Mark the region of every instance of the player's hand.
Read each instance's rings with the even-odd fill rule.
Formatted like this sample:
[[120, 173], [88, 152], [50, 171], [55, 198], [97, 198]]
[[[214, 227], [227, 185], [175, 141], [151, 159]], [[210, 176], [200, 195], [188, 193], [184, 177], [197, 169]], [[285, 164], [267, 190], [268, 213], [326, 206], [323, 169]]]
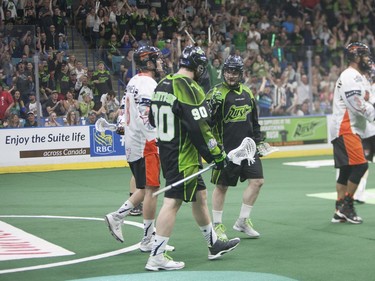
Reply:
[[229, 161], [229, 160], [225, 151], [222, 151], [221, 153], [215, 156], [214, 157], [215, 167], [213, 167], [217, 170], [222, 170], [228, 165]]
[[215, 114], [218, 108], [222, 105], [223, 101], [222, 93], [218, 91], [214, 91], [213, 93], [210, 101], [209, 104], [211, 110], [211, 114]]
[[116, 133], [120, 135], [124, 135], [124, 127], [122, 126], [117, 126], [116, 131]]

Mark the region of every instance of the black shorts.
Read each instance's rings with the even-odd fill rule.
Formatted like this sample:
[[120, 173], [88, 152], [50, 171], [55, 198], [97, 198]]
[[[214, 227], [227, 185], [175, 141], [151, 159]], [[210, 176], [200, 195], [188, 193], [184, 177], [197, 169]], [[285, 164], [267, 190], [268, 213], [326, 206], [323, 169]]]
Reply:
[[136, 187], [139, 189], [143, 189], [147, 186], [152, 187], [160, 187], [160, 160], [158, 154], [150, 154], [145, 156], [145, 157], [133, 162], [128, 162], [136, 183]]
[[248, 165], [248, 160], [243, 160], [240, 166], [230, 162], [224, 170], [213, 170], [212, 172], [211, 181], [213, 184], [217, 184], [225, 186], [236, 186], [239, 178], [241, 182], [243, 182], [248, 179], [263, 179], [263, 171], [262, 164], [258, 155], [255, 155], [255, 164]]
[[371, 137], [363, 139], [362, 141], [365, 157], [367, 160], [373, 162], [373, 159], [375, 151], [375, 136], [371, 136]]
[[[202, 190], [207, 189], [203, 180], [200, 174], [199, 176], [193, 178], [165, 192], [165, 197], [169, 198], [178, 199], [182, 200], [186, 202], [192, 202], [196, 201], [196, 192]], [[172, 178], [166, 179], [166, 185], [170, 185], [199, 171], [199, 166], [191, 166], [186, 169], [182, 172]]]

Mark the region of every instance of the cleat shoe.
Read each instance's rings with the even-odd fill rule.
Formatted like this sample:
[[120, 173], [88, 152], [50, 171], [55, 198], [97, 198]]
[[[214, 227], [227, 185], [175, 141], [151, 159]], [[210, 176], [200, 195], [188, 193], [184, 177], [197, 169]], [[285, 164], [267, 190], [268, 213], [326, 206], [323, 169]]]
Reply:
[[124, 218], [120, 216], [117, 212], [112, 212], [114, 213], [107, 214], [104, 219], [107, 225], [112, 236], [118, 241], [122, 243], [124, 242], [124, 240], [121, 227], [123, 223], [124, 219]]
[[130, 212], [129, 214], [132, 216], [138, 216], [142, 215], [143, 211], [143, 203], [138, 204], [140, 205], [134, 207]]
[[218, 239], [222, 240], [223, 241], [228, 241], [228, 238], [225, 232], [226, 231], [226, 227], [221, 223], [219, 224], [215, 224], [215, 225], [214, 229], [217, 235]]
[[210, 247], [208, 248], [209, 250], [208, 259], [212, 260], [216, 259], [229, 252], [236, 248], [240, 242], [240, 239], [238, 238], [234, 238], [226, 241], [223, 241], [219, 239]]
[[346, 221], [346, 219], [339, 216], [335, 213], [333, 216], [332, 220], [331, 218], [331, 223], [345, 223]]
[[[154, 236], [149, 236], [151, 237], [143, 237], [142, 241], [140, 243], [140, 251], [143, 252], [151, 252], [153, 244], [153, 240]], [[167, 245], [165, 249], [165, 251], [174, 251], [175, 249], [175, 247], [173, 246]]]
[[353, 205], [353, 198], [347, 197], [345, 197], [344, 202], [341, 206], [336, 212], [336, 213], [340, 218], [344, 218], [349, 222], [353, 224], [359, 224], [363, 222], [362, 218], [358, 216], [357, 215], [355, 209]]
[[243, 232], [249, 236], [249, 238], [259, 238], [260, 236], [260, 234], [256, 231], [253, 229], [253, 225], [250, 219], [244, 219], [238, 218], [233, 228], [234, 230], [238, 231]]
[[164, 253], [165, 254], [161, 254], [154, 256], [150, 256], [145, 267], [146, 269], [151, 271], [168, 270], [178, 270], [184, 268], [185, 264], [184, 262], [177, 262], [173, 261], [173, 259], [166, 254]]

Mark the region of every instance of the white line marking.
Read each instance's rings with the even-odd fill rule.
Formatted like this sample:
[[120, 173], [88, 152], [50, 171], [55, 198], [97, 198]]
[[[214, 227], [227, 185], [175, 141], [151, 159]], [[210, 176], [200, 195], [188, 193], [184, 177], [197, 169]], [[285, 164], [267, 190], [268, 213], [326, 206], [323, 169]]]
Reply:
[[[56, 267], [74, 264], [105, 258], [136, 250], [139, 249], [140, 242], [136, 244], [119, 250], [118, 250], [97, 255], [89, 257], [72, 260], [47, 264], [34, 266], [18, 268], [10, 269], [0, 270], [0, 274], [12, 273], [24, 271], [28, 271]], [[44, 218], [63, 219], [86, 220], [93, 220], [102, 221], [105, 219], [100, 218], [84, 217], [62, 216], [38, 215], [40, 216], [22, 215], [0, 215], [0, 218]], [[143, 224], [136, 222], [128, 221], [124, 221], [125, 224], [132, 225], [143, 229]]]

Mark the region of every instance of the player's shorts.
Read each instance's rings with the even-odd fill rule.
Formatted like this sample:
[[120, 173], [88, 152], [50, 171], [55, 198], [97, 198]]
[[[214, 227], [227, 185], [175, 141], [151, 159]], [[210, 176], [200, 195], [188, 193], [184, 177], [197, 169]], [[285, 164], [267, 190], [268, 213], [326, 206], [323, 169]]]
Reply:
[[[205, 190], [206, 188], [205, 184], [200, 174], [199, 176], [193, 178], [165, 192], [165, 197], [170, 198], [179, 199], [188, 202], [196, 201], [196, 192], [201, 190]], [[175, 178], [166, 179], [166, 185], [170, 185], [191, 175], [199, 171], [199, 166], [192, 166], [179, 173]]]
[[133, 162], [129, 162], [130, 169], [135, 178], [136, 186], [139, 189], [143, 189], [147, 186], [152, 187], [160, 187], [160, 162], [159, 155], [155, 153], [156, 154], [149, 154], [145, 156], [145, 157]]
[[363, 147], [365, 156], [365, 158], [369, 161], [373, 162], [373, 159], [375, 151], [375, 136], [371, 136], [371, 137], [363, 139], [362, 140]]
[[213, 169], [211, 177], [211, 183], [215, 184], [219, 184], [225, 186], [236, 186], [239, 178], [241, 182], [243, 182], [248, 179], [263, 179], [263, 171], [262, 164], [258, 155], [255, 155], [255, 164], [248, 165], [248, 160], [242, 160], [241, 165], [237, 165], [230, 162], [225, 169], [221, 170], [217, 170]]
[[354, 134], [345, 134], [347, 135], [342, 135], [332, 141], [333, 147], [334, 158], [335, 168], [339, 168], [345, 166], [357, 165], [367, 163], [364, 153], [361, 139], [358, 135]]

